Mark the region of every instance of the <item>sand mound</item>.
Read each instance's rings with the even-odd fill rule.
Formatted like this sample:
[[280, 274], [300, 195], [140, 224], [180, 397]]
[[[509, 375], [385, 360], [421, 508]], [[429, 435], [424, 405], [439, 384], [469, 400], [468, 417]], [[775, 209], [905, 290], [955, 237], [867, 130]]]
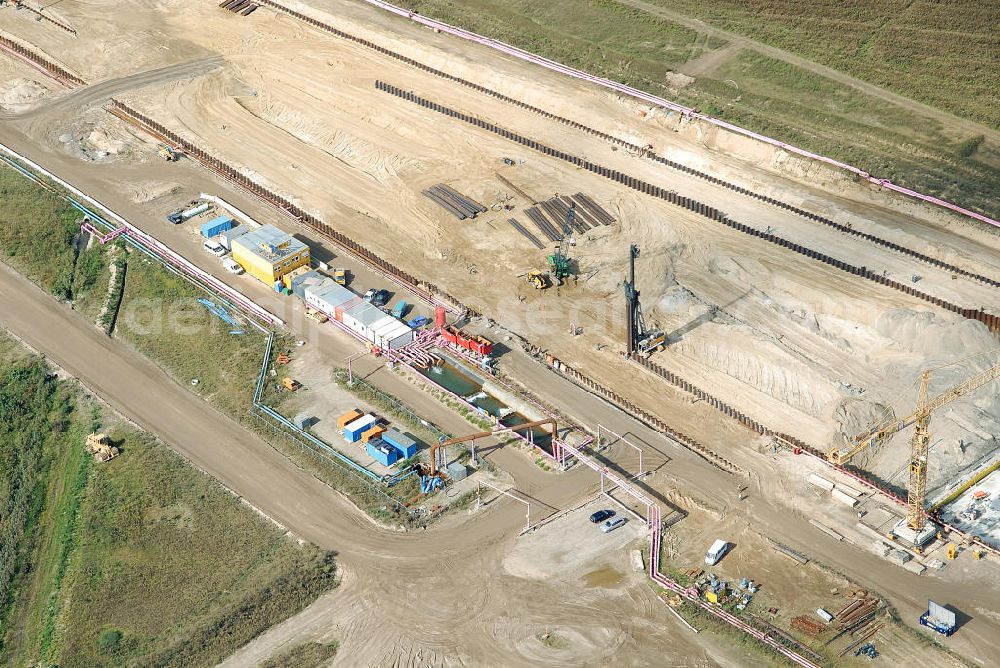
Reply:
[[34, 80], [24, 79], [15, 79], [0, 87], [0, 105], [9, 109], [15, 110], [21, 107], [29, 105], [44, 96], [48, 91], [44, 86]]
[[130, 187], [130, 197], [133, 202], [138, 203], [145, 203], [150, 202], [165, 195], [173, 194], [180, 191], [180, 187], [169, 183], [156, 181], [145, 181], [147, 182], [137, 183]]

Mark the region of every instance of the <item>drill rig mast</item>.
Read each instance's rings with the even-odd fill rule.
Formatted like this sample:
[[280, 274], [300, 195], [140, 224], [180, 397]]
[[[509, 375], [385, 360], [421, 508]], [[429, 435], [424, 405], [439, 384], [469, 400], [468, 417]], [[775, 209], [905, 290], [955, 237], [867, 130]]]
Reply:
[[639, 254], [639, 250], [636, 245], [632, 244], [629, 251], [629, 278], [624, 284], [624, 288], [626, 300], [626, 332], [627, 354], [631, 356], [638, 352], [647, 354], [666, 343], [666, 336], [664, 332], [647, 328], [642, 312], [638, 290], [635, 283], [635, 260]]

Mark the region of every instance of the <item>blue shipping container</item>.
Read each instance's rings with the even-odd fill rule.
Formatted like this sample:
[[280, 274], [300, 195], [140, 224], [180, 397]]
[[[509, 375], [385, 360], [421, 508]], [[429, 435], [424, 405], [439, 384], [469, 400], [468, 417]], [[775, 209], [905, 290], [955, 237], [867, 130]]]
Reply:
[[417, 453], [417, 445], [414, 439], [394, 428], [383, 433], [381, 436], [384, 441], [398, 450], [402, 458], [408, 458]]
[[395, 448], [385, 443], [378, 439], [372, 439], [367, 444], [367, 452], [376, 460], [386, 466], [392, 466], [399, 458], [399, 451]]
[[344, 437], [349, 442], [357, 442], [363, 433], [371, 428], [377, 422], [377, 418], [369, 414], [348, 423], [344, 428]]
[[232, 228], [233, 220], [225, 216], [219, 216], [201, 225], [200, 229], [203, 237], [209, 238], [217, 235]]

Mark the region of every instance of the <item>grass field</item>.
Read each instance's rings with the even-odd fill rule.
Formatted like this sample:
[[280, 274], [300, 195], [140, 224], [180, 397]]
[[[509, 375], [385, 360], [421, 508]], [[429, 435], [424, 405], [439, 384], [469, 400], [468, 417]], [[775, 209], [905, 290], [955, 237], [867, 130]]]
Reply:
[[701, 19], [714, 26], [790, 51], [894, 92], [1000, 129], [1000, 68], [996, 67], [1000, 44], [1000, 4], [970, 0], [952, 0], [946, 3], [932, 0], [892, 0], [880, 2], [814, 2], [807, 0], [746, 0], [738, 3], [725, 0], [648, 0], [676, 12]]
[[76, 409], [76, 399], [73, 393], [49, 376], [49, 370], [42, 359], [15, 353], [16, 345], [6, 337], [0, 343], [5, 361], [0, 366], [0, 480], [0, 586], [0, 663], [6, 665], [12, 650], [39, 648], [51, 626], [52, 613], [72, 539], [81, 482], [86, 478], [87, 464], [78, 446], [89, 425]]
[[[791, 64], [737, 49], [687, 87], [672, 85], [666, 75], [693, 59], [726, 43], [629, 5], [627, 0], [552, 0], [542, 3], [489, 0], [400, 0], [408, 8], [518, 46], [584, 70], [628, 84], [812, 151], [849, 162], [875, 175], [994, 216], [1000, 216], [1000, 149], [970, 133], [958, 131], [928, 116], [875, 97]], [[829, 3], [818, 5], [790, 0], [754, 0], [744, 3], [653, 0], [649, 5], [688, 15], [789, 50], [897, 92], [995, 127], [1000, 123], [1000, 71], [988, 55], [1000, 48], [996, 31], [998, 7], [961, 1], [970, 8], [966, 15], [924, 2], [887, 4]]]
[[[177, 380], [227, 414], [244, 416], [250, 407], [265, 348], [266, 335], [250, 325], [234, 328], [209, 311], [198, 299], [209, 295], [155, 261], [132, 253], [115, 335], [124, 340], [158, 364]], [[231, 334], [239, 329], [243, 334]]]
[[296, 542], [161, 445], [131, 430], [114, 431], [124, 454], [94, 473], [83, 508], [81, 543], [71, 576], [77, 586], [71, 593], [62, 623], [61, 667], [119, 665], [137, 657], [140, 665], [168, 667], [212, 665], [269, 627], [289, 617], [336, 583], [332, 555]]
[[[71, 383], [54, 378], [41, 358], [30, 357], [7, 337], [0, 337], [0, 502], [0, 657], [1, 666], [211, 666], [270, 626], [289, 617], [336, 584], [332, 554], [298, 543], [160, 444], [109, 416], [103, 418], [96, 406]], [[81, 448], [86, 434], [103, 426], [124, 454], [99, 466]]]
[[71, 302], [90, 317], [96, 317], [102, 305], [108, 280], [108, 265], [105, 250], [99, 244], [89, 250], [83, 249], [78, 253], [73, 241], [79, 230], [78, 220], [83, 216], [55, 193], [41, 187], [6, 165], [0, 165], [0, 255], [4, 261], [60, 299]]

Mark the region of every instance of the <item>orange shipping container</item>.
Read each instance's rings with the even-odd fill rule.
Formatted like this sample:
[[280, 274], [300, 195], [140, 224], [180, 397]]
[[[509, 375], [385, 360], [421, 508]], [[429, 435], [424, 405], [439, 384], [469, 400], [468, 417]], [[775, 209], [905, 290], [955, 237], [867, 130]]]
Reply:
[[363, 415], [359, 410], [355, 409], [341, 416], [338, 420], [338, 428], [341, 432], [347, 424], [355, 420]]
[[376, 425], [367, 431], [364, 432], [363, 431], [361, 441], [366, 444], [372, 439], [380, 436], [384, 432], [386, 431], [385, 427]]

